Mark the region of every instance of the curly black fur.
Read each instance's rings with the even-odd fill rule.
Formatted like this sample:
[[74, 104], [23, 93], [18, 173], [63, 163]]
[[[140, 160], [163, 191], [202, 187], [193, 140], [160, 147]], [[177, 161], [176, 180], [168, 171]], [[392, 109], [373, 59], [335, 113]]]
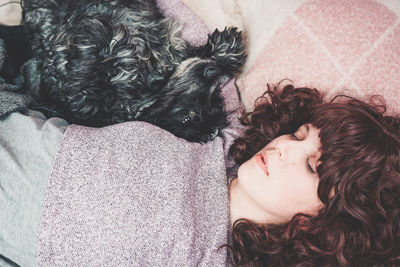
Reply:
[[241, 34], [234, 28], [216, 31], [210, 35], [207, 43], [200, 47], [191, 47], [180, 36], [177, 24], [159, 12], [154, 0], [69, 0], [26, 0], [24, 4], [24, 15], [25, 23], [41, 73], [40, 89], [35, 93], [39, 102], [53, 109], [71, 123], [99, 127], [131, 120], [142, 120], [159, 126], [188, 141], [205, 142], [215, 137], [219, 130], [227, 125], [226, 113], [219, 88], [236, 73], [244, 63], [245, 58]]

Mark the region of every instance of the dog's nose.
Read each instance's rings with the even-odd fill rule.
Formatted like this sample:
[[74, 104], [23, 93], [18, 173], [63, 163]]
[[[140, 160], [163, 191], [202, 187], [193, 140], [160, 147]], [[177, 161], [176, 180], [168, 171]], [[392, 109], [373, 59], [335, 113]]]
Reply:
[[201, 140], [201, 142], [205, 143], [210, 141], [214, 140], [216, 136], [217, 136], [219, 132], [218, 128], [215, 128], [213, 132], [213, 133], [208, 134], [204, 135], [202, 135]]
[[205, 69], [203, 74], [204, 76], [207, 80], [214, 80], [217, 76], [219, 73], [219, 69], [217, 67], [213, 66], [209, 66], [206, 68]]

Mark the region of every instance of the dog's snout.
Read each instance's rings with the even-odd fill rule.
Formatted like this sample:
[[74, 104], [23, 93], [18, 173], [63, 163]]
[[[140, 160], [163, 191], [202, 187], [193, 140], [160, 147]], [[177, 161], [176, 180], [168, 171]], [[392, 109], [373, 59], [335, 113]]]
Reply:
[[209, 80], [214, 80], [216, 78], [220, 71], [217, 67], [213, 66], [210, 66], [206, 67], [203, 74], [206, 79]]

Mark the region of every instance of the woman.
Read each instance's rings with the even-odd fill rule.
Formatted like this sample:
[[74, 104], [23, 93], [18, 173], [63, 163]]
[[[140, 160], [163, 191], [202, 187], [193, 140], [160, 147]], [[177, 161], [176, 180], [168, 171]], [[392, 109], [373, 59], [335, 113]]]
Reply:
[[264, 266], [396, 266], [400, 264], [400, 202], [397, 196], [400, 191], [400, 119], [384, 115], [385, 105], [372, 105], [344, 96], [338, 96], [332, 102], [324, 103], [318, 91], [305, 88], [295, 89], [291, 86], [286, 86], [280, 91], [275, 88], [268, 91], [254, 111], [245, 115], [242, 122], [248, 127], [245, 133], [231, 148], [230, 153], [240, 166], [237, 179], [233, 180], [230, 187], [231, 213], [233, 224], [231, 249], [233, 262], [239, 265]]
[[[15, 263], [24, 266], [45, 266], [86, 265], [126, 266], [147, 265], [223, 266], [228, 264], [256, 266], [398, 266], [400, 258], [399, 227], [400, 154], [399, 118], [383, 116], [384, 106], [367, 104], [347, 97], [338, 97], [332, 102], [324, 102], [319, 91], [306, 88], [294, 88], [290, 86], [270, 88], [258, 102], [253, 112], [244, 115], [242, 122], [246, 128], [230, 149], [230, 154], [240, 167], [228, 186], [225, 176], [222, 138], [203, 145], [187, 143], [154, 126], [139, 122], [126, 123], [98, 129], [70, 125], [62, 137], [66, 126], [62, 121], [44, 120], [40, 128], [37, 120], [30, 128], [23, 115], [15, 113], [2, 122], [2, 131], [13, 126], [13, 130], [2, 139], [15, 145], [6, 150], [22, 168], [22, 174], [3, 176], [1, 247], [2, 263]], [[45, 144], [34, 149], [25, 145], [17, 146], [23, 136], [42, 136], [36, 140]], [[10, 164], [3, 161], [2, 171], [10, 171]], [[226, 129], [225, 144], [229, 144], [229, 133], [233, 129]], [[18, 160], [18, 149], [23, 150], [24, 160]], [[58, 149], [55, 163], [51, 166], [57, 145]], [[44, 173], [52, 168], [49, 181]], [[230, 172], [235, 174], [235, 166], [230, 165]], [[43, 168], [34, 167], [41, 162]]]

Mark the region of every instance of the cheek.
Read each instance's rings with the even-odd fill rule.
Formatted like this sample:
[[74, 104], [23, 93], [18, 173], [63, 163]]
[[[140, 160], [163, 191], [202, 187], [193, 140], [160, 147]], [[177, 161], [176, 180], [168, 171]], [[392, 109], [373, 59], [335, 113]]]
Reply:
[[293, 167], [289, 166], [281, 166], [276, 172], [276, 168], [273, 176], [271, 176], [271, 186], [273, 189], [274, 199], [278, 200], [274, 202], [289, 214], [300, 212], [308, 212], [315, 209], [317, 207], [321, 207], [322, 204], [319, 199], [317, 193], [319, 178], [304, 170], [298, 169], [294, 164]]
[[257, 175], [258, 177], [258, 167], [253, 158], [249, 160], [241, 165], [238, 170], [238, 178], [243, 181], [250, 181], [254, 180]]
[[321, 207], [322, 204], [318, 197], [317, 190], [318, 186], [318, 182], [309, 177], [305, 178], [310, 180], [305, 180], [293, 181], [291, 184], [290, 189], [287, 190], [288, 204], [288, 208], [294, 210], [296, 213], [299, 212], [311, 213], [314, 214], [314, 211]]

